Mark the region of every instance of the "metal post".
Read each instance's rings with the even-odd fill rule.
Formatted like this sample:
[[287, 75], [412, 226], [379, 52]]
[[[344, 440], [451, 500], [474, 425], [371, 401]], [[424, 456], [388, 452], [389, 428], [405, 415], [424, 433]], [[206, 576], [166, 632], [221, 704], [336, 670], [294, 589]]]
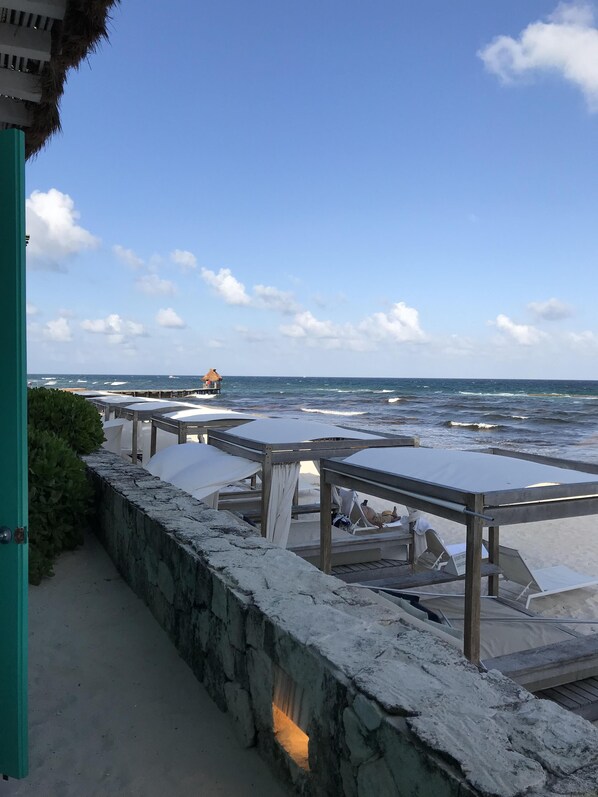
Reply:
[[3, 443], [0, 464], [0, 627], [2, 631], [0, 642], [0, 773], [17, 778], [25, 777], [28, 772], [27, 684], [27, 599], [28, 563], [27, 526], [28, 521], [27, 458], [27, 390], [25, 308], [25, 209], [24, 186], [24, 133], [13, 129], [0, 132], [0, 368], [3, 381], [0, 393], [0, 439]]
[[483, 521], [480, 516], [483, 510], [483, 503], [482, 496], [474, 494], [472, 503], [467, 506], [473, 512], [467, 516], [466, 557], [465, 586], [464, 643], [464, 654], [469, 661], [475, 664], [480, 664], [481, 571], [481, 558]]
[[332, 492], [331, 484], [326, 482], [324, 472], [321, 471], [320, 476], [320, 568], [323, 572], [330, 573], [332, 568], [332, 526], [331, 522]]
[[[489, 529], [489, 539], [488, 543], [489, 549], [488, 554], [488, 560], [490, 564], [499, 565], [499, 526], [491, 526]], [[488, 577], [488, 595], [498, 597], [499, 593], [499, 576], [497, 574]]]

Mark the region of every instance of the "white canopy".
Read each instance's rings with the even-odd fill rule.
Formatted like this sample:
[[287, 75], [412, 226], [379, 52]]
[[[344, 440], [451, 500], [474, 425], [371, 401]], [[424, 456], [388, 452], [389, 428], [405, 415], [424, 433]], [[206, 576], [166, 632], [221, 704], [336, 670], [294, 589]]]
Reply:
[[330, 424], [324, 424], [316, 422], [291, 419], [272, 419], [266, 418], [252, 421], [234, 430], [231, 434], [249, 440], [266, 444], [279, 443], [298, 443], [331, 438], [350, 439], [378, 439], [380, 435], [346, 429]]
[[148, 398], [137, 397], [130, 395], [103, 395], [95, 397], [92, 403], [113, 404], [129, 404], [135, 402], [145, 402], [152, 401]]
[[173, 408], [180, 407], [194, 408], [194, 405], [188, 402], [150, 399], [150, 400], [139, 401], [139, 399], [134, 399], [135, 403], [128, 403], [125, 409], [133, 411], [146, 411], [159, 410], [165, 408], [171, 407]]
[[150, 459], [146, 467], [151, 473], [189, 493], [194, 497], [216, 507], [219, 490], [230, 484], [250, 477], [261, 469], [261, 464], [227, 454], [212, 446], [194, 443], [187, 443], [163, 449]]
[[191, 465], [204, 461], [202, 451], [203, 445], [193, 442], [188, 442], [182, 444], [165, 448], [155, 454], [148, 462], [145, 466], [148, 471], [154, 475], [168, 482], [170, 476]]
[[413, 479], [445, 486], [473, 493], [483, 493], [556, 484], [570, 484], [597, 481], [597, 475], [516, 458], [485, 453], [455, 450], [399, 447], [397, 448], [367, 449], [358, 452], [345, 459], [345, 463], [358, 465]]
[[230, 417], [237, 419], [242, 419], [246, 418], [249, 421], [254, 420], [254, 416], [246, 415], [232, 410], [224, 409], [216, 410], [213, 408], [194, 408], [196, 409], [181, 410], [170, 413], [166, 413], [163, 417], [175, 420], [185, 421], [190, 423], [226, 419]]

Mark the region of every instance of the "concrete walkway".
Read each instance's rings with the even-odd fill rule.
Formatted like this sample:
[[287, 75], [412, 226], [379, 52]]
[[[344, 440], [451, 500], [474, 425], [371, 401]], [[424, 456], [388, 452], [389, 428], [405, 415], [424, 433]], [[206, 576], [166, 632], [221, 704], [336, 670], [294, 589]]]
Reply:
[[82, 550], [62, 555], [55, 569], [56, 576], [30, 589], [30, 776], [22, 781], [0, 782], [0, 797], [22, 795], [30, 797], [88, 797], [114, 795], [121, 797], [255, 797], [284, 797], [290, 793], [278, 783], [256, 751], [240, 748], [227, 716], [219, 711], [143, 604], [124, 583], [96, 538], [89, 536]]

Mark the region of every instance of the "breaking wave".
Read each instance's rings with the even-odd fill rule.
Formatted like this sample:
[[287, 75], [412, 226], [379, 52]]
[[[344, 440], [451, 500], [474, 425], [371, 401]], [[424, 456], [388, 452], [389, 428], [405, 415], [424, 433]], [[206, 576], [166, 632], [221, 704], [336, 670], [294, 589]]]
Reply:
[[340, 411], [319, 409], [307, 408], [301, 407], [301, 412], [312, 413], [340, 416], [354, 416], [363, 415], [367, 414], [366, 411]]
[[448, 427], [455, 427], [462, 428], [480, 430], [484, 430], [500, 428], [498, 424], [493, 424], [478, 422], [465, 422], [449, 421], [444, 424]]

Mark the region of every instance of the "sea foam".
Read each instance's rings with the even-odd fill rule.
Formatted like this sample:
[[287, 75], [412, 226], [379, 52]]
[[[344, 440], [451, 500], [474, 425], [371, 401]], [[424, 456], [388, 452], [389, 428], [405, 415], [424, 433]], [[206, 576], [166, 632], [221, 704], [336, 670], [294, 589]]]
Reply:
[[338, 411], [319, 409], [301, 408], [301, 412], [311, 413], [315, 413], [328, 415], [349, 416], [355, 416], [367, 414], [365, 411]]

